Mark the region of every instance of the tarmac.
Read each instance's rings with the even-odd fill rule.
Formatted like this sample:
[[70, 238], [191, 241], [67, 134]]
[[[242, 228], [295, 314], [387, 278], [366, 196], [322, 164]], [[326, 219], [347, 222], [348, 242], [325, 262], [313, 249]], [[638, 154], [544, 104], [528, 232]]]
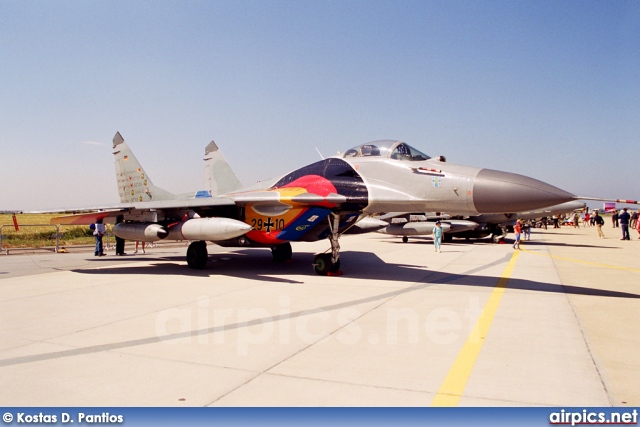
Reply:
[[640, 241], [635, 230], [630, 241], [620, 241], [621, 231], [604, 226], [607, 239], [598, 239], [595, 228], [534, 229], [520, 252], [508, 244], [458, 240], [443, 245], [441, 253], [435, 253], [430, 237], [412, 238], [406, 245], [397, 237], [375, 234], [341, 237], [341, 276], [317, 276], [312, 269], [313, 255], [328, 250], [329, 242], [293, 243], [294, 257], [289, 263], [275, 264], [268, 249], [225, 249], [209, 243], [210, 261], [205, 271], [190, 270], [185, 262], [186, 244], [149, 248], [146, 254], [132, 254], [134, 245], [127, 243], [127, 256], [94, 257], [90, 247], [64, 253], [17, 253], [0, 256], [0, 402], [6, 406], [559, 406], [563, 407], [640, 406]]

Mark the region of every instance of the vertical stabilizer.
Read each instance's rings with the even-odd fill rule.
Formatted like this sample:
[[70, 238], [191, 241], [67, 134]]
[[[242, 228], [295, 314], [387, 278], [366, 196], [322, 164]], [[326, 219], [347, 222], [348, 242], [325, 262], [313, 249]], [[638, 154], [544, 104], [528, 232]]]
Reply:
[[211, 141], [205, 149], [205, 158], [204, 156], [205, 166], [204, 170], [205, 178], [205, 188], [210, 191], [213, 196], [227, 193], [241, 188], [242, 186], [237, 177], [213, 140]]
[[119, 195], [121, 203], [129, 203], [144, 202], [175, 199], [175, 195], [167, 191], [153, 185], [151, 180], [126, 143], [118, 131], [113, 139], [113, 151], [115, 163], [116, 177]]

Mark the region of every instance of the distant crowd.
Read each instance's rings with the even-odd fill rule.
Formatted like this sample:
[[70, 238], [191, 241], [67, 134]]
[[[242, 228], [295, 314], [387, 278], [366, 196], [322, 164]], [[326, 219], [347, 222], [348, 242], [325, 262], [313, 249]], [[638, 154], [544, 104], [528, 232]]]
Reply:
[[[605, 238], [602, 227], [606, 222], [596, 209], [593, 212], [575, 213], [568, 215], [553, 215], [552, 220], [555, 228], [560, 228], [560, 224], [572, 226], [579, 229], [581, 222], [583, 227], [597, 227], [599, 238]], [[631, 240], [630, 231], [635, 229], [638, 233], [640, 239], [640, 228], [639, 213], [640, 209], [630, 213], [627, 207], [620, 210], [611, 211], [611, 220], [613, 228], [620, 228], [622, 233], [622, 240]]]

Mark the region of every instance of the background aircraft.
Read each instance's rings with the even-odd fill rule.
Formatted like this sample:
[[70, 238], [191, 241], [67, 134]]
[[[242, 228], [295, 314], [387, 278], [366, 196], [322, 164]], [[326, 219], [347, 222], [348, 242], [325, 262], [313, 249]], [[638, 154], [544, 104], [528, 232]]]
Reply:
[[208, 258], [206, 240], [225, 246], [254, 246], [271, 248], [275, 260], [282, 261], [292, 257], [291, 241], [315, 241], [328, 238], [332, 252], [316, 255], [314, 266], [317, 273], [324, 275], [339, 271], [339, 236], [350, 231], [365, 231], [380, 228], [380, 223], [368, 217], [383, 212], [407, 212], [442, 211], [470, 215], [524, 211], [574, 200], [576, 196], [539, 180], [512, 173], [446, 163], [442, 158], [434, 159], [401, 141], [383, 140], [361, 145], [348, 150], [343, 154], [312, 163], [273, 180], [243, 189], [214, 143], [209, 145], [204, 158], [210, 167], [207, 174], [209, 190], [180, 195], [175, 195], [155, 186], [118, 132], [113, 140], [118, 190], [121, 203], [99, 212], [54, 218], [51, 223], [68, 224], [89, 224], [99, 219], [115, 224], [113, 233], [124, 239], [152, 242], [162, 239], [188, 240], [187, 261], [190, 268], [204, 269]]
[[[389, 226], [378, 231], [381, 233], [398, 236], [402, 236], [403, 242], [408, 242], [409, 236], [424, 235], [432, 234], [436, 219], [440, 219], [444, 232], [444, 240], [449, 241], [453, 238], [480, 238], [491, 236], [492, 242], [497, 243], [507, 235], [507, 228], [513, 226], [518, 218], [526, 220], [558, 215], [586, 208], [586, 203], [578, 201], [571, 201], [545, 208], [523, 212], [515, 213], [474, 215], [461, 218], [450, 216], [443, 218], [438, 215], [427, 215], [393, 214], [383, 215], [380, 219], [389, 221]], [[405, 222], [390, 223], [392, 218], [404, 218]]]

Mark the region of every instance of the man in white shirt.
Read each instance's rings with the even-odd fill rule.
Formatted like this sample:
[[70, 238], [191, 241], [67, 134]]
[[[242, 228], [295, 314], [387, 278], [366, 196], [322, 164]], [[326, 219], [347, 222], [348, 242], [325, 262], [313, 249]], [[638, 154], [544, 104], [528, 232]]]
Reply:
[[103, 252], [103, 245], [102, 238], [105, 233], [105, 227], [100, 218], [95, 224], [95, 228], [93, 234], [96, 241], [96, 245], [94, 255], [97, 256], [103, 256], [107, 255]]

